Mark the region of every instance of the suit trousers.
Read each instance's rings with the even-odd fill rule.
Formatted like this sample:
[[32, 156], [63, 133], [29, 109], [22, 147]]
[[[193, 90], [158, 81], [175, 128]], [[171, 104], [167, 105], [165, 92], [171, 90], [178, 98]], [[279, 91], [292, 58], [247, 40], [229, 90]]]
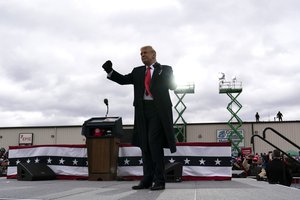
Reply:
[[146, 124], [147, 136], [146, 138], [142, 138], [147, 140], [147, 149], [143, 150], [142, 149], [143, 166], [143, 170], [144, 176], [142, 182], [146, 185], [152, 185], [152, 181], [156, 184], [165, 184], [165, 180], [164, 169], [165, 171], [164, 162], [163, 139], [164, 139], [163, 132], [163, 128], [153, 101], [149, 100], [144, 100], [144, 115]]

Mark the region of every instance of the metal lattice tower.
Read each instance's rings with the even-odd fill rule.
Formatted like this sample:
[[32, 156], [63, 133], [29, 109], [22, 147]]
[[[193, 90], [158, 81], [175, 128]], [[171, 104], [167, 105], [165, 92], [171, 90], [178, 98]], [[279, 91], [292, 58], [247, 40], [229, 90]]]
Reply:
[[[243, 123], [241, 119], [237, 114], [241, 109], [242, 107], [241, 103], [238, 102], [237, 97], [241, 94], [242, 90], [242, 82], [236, 81], [236, 80], [235, 76], [231, 81], [226, 81], [225, 78], [225, 74], [221, 72], [219, 79], [219, 93], [222, 94], [224, 93], [228, 95], [231, 100], [228, 104], [227, 106], [227, 110], [231, 113], [231, 117], [228, 122], [228, 125], [231, 129], [232, 130], [228, 136], [228, 140], [231, 142], [233, 150], [234, 151], [240, 152], [239, 144], [243, 141], [244, 137], [243, 136], [238, 130], [242, 125], [242, 123]], [[237, 122], [238, 123], [234, 124], [233, 125], [234, 118]], [[234, 136], [237, 136], [233, 139], [233, 138]]]
[[183, 101], [184, 96], [189, 93], [194, 93], [194, 84], [188, 84], [183, 86], [177, 87], [174, 93], [178, 99], [178, 101], [174, 107], [177, 113], [178, 113], [178, 117], [176, 119], [174, 123], [175, 129], [176, 127], [175, 137], [178, 143], [179, 142], [186, 142], [186, 124], [187, 124], [183, 117], [183, 114], [187, 107], [186, 106]]

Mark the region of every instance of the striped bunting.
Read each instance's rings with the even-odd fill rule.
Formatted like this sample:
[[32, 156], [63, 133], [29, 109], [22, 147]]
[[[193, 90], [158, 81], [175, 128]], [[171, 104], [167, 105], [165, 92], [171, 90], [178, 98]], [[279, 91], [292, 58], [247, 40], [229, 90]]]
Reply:
[[[181, 162], [183, 165], [183, 180], [199, 180], [203, 179], [208, 180], [226, 180], [231, 179], [231, 147], [229, 143], [177, 143], [177, 152], [171, 154], [168, 149], [164, 149], [165, 157], [165, 163]], [[9, 165], [7, 174], [8, 178], [15, 178], [17, 173], [17, 164], [21, 162], [25, 163], [45, 163], [59, 176], [79, 177], [86, 178], [88, 177], [88, 171], [87, 150], [85, 145], [43, 145], [39, 146], [22, 146], [10, 147], [9, 152]], [[121, 144], [119, 149], [118, 164], [118, 170], [117, 175], [120, 177], [140, 177], [143, 175], [142, 168], [143, 161], [141, 157], [141, 152], [139, 148], [124, 144]]]
[[[180, 162], [183, 164], [183, 177], [185, 180], [192, 179], [190, 177], [194, 177], [193, 179], [212, 179], [225, 180], [230, 179], [232, 174], [231, 167], [231, 147], [229, 143], [177, 143], [177, 150], [175, 153], [171, 154], [169, 150], [165, 149], [164, 151], [165, 157], [165, 163], [169, 163]], [[139, 148], [130, 146], [122, 146], [119, 148], [118, 169], [118, 175], [126, 177], [142, 176], [142, 167], [143, 161], [141, 157], [141, 152]]]
[[8, 178], [14, 178], [17, 173], [17, 167], [18, 163], [44, 163], [48, 165], [58, 176], [67, 176], [79, 178], [80, 177], [87, 177], [88, 173], [87, 150], [85, 145], [43, 145], [41, 146], [25, 146], [10, 147], [9, 152], [9, 165], [7, 173]]

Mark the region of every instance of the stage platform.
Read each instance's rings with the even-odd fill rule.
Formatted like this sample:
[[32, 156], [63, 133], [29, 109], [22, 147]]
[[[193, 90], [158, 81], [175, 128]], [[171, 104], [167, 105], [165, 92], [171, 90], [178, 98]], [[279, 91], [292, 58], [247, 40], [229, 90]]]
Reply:
[[98, 181], [76, 180], [26, 181], [19, 181], [15, 179], [7, 179], [1, 176], [0, 181], [0, 200], [26, 200], [80, 200], [142, 200], [140, 199], [149, 200], [243, 200], [241, 199], [250, 200], [294, 200], [299, 199], [300, 193], [300, 189], [292, 187], [287, 187], [280, 185], [273, 185], [263, 181], [259, 181], [249, 178], [234, 178], [228, 181], [185, 181], [178, 183], [167, 183], [165, 190], [161, 191], [140, 190], [136, 191], [131, 189], [132, 185], [138, 184], [138, 181]]

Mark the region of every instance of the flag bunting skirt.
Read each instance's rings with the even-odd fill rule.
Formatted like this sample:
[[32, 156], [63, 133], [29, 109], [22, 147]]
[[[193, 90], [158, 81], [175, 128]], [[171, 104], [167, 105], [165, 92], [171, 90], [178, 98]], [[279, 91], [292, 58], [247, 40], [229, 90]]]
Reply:
[[[13, 146], [9, 147], [9, 164], [7, 172], [7, 178], [17, 178], [17, 167], [18, 163], [45, 163], [55, 172], [58, 178], [63, 179], [88, 179], [88, 167], [87, 150], [85, 145], [36, 145], [34, 146]], [[232, 175], [231, 154], [231, 143], [177, 143], [177, 151], [172, 155], [168, 149], [164, 149], [165, 159], [165, 163], [172, 163], [179, 162], [183, 164], [182, 180], [231, 180]], [[120, 144], [119, 149], [117, 173], [117, 177], [128, 179], [140, 179], [143, 174], [142, 166], [143, 162], [140, 149], [136, 147], [126, 144]]]

